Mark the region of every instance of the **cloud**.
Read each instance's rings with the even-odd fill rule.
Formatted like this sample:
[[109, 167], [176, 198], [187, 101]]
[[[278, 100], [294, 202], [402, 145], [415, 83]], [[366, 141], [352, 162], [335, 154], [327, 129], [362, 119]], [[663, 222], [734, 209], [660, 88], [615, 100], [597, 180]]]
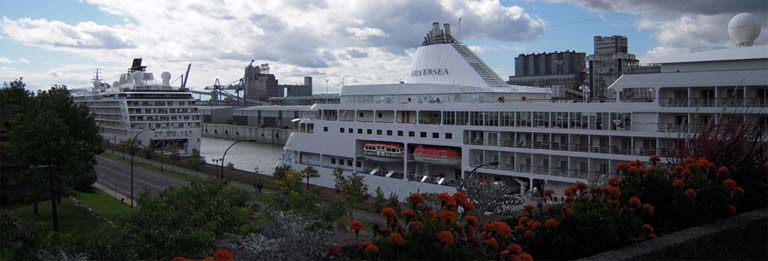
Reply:
[[[340, 77], [347, 77], [346, 82], [358, 82], [395, 81], [408, 70], [409, 52], [417, 46], [434, 21], [451, 23], [457, 35], [459, 27], [455, 22], [461, 17], [461, 35], [463, 39], [476, 38], [491, 39], [505, 42], [531, 39], [541, 34], [547, 23], [517, 6], [503, 6], [499, 0], [420, 0], [362, 1], [329, 0], [320, 2], [299, 0], [229, 1], [159, 1], [83, 0], [84, 4], [90, 4], [109, 14], [122, 18], [122, 24], [106, 25], [90, 22], [72, 24], [54, 20], [22, 18], [16, 19], [3, 18], [0, 24], [0, 35], [25, 45], [66, 52], [92, 59], [100, 66], [126, 67], [132, 57], [141, 57], [156, 70], [183, 70], [188, 62], [193, 62], [193, 72], [190, 76], [190, 84], [198, 86], [210, 85], [215, 77], [235, 80], [242, 75], [242, 68], [253, 58], [259, 63], [270, 62], [274, 71], [300, 77], [299, 73], [319, 73], [340, 83]], [[280, 81], [297, 81], [301, 78], [286, 78], [278, 74]]]
[[10, 64], [14, 62], [9, 59], [5, 57], [1, 57], [0, 55], [0, 64]]
[[570, 3], [598, 12], [616, 12], [638, 14], [639, 18], [636, 22], [637, 28], [641, 30], [650, 30], [658, 45], [639, 57], [641, 61], [648, 57], [660, 56], [677, 53], [684, 53], [694, 51], [733, 47], [734, 45], [727, 31], [727, 24], [734, 15], [744, 12], [752, 13], [757, 16], [763, 27], [761, 36], [756, 40], [755, 44], [768, 44], [768, 1], [762, 0], [704, 0], [686, 1], [652, 0], [637, 1], [627, 0], [543, 0], [547, 2]]

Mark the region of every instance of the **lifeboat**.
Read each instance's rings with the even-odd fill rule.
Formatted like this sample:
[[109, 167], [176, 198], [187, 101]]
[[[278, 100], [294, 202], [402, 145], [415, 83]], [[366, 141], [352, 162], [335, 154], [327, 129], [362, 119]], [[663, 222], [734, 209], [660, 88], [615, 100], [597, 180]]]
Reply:
[[363, 149], [363, 156], [370, 160], [382, 162], [394, 162], [401, 161], [403, 157], [403, 146], [399, 144], [393, 143], [389, 143], [372, 142], [364, 144]]
[[419, 162], [427, 163], [431, 164], [444, 165], [455, 166], [461, 164], [461, 153], [455, 149], [453, 149], [442, 147], [428, 147], [420, 146], [415, 149], [413, 156], [415, 160]]

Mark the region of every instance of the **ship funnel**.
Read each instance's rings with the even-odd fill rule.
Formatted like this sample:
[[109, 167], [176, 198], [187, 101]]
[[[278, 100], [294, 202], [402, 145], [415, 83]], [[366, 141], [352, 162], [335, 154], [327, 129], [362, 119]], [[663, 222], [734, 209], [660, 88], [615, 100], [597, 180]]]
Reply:
[[450, 36], [451, 34], [450, 25], [447, 23], [445, 23], [444, 26], [444, 30], [445, 34]]
[[439, 24], [438, 22], [435, 22], [431, 25], [433, 25], [433, 29], [432, 30], [431, 35], [434, 37], [438, 35], [439, 35], [440, 31]]

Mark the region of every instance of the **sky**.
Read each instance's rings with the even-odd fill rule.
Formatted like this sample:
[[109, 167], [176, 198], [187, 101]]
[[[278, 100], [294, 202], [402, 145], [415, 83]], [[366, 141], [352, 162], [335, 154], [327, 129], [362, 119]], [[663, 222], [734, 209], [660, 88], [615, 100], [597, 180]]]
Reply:
[[46, 89], [55, 84], [64, 84], [72, 88], [88, 87], [97, 67], [108, 83], [113, 81], [130, 66], [132, 58], [142, 57], [147, 68], [158, 76], [163, 71], [171, 72], [173, 82], [192, 63], [188, 87], [198, 90], [210, 85], [218, 78], [225, 84], [242, 78], [244, 67], [254, 60], [256, 64], [269, 63], [271, 71], [281, 83], [298, 84], [305, 75], [314, 77], [314, 93], [339, 92], [341, 84], [396, 83], [409, 72], [412, 57], [433, 22], [450, 23], [456, 36], [461, 17], [461, 41], [474, 51], [504, 79], [514, 74], [514, 59], [518, 54], [573, 50], [592, 54], [594, 35], [623, 35], [629, 37], [629, 52], [637, 55], [642, 63], [650, 58], [676, 53], [733, 47], [727, 32], [727, 22], [737, 13], [748, 12], [758, 16], [763, 32], [755, 44], [768, 44], [768, 0], [525, 0], [511, 1], [489, 0], [390, 0], [386, 1], [296, 0], [214, 0], [202, 1], [180, 0], [0, 0], [0, 81], [8, 82], [21, 77], [31, 90]]

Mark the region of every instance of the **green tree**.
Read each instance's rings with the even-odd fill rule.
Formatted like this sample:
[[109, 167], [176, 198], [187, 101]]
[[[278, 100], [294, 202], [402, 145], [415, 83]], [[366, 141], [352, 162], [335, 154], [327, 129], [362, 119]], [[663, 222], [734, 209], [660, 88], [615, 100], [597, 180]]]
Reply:
[[381, 209], [385, 207], [387, 202], [387, 199], [381, 187], [377, 187], [375, 191], [374, 199], [373, 200], [373, 204], [374, 212], [378, 213], [382, 210]]
[[306, 186], [308, 190], [309, 188], [309, 181], [310, 177], [316, 177], [318, 176], [318, 172], [315, 168], [311, 166], [307, 166], [303, 171], [302, 169], [302, 174], [306, 179]]
[[95, 156], [102, 151], [102, 139], [93, 118], [85, 107], [74, 104], [65, 86], [54, 86], [50, 90], [39, 92], [26, 112], [18, 114], [13, 128], [10, 132], [9, 147], [9, 154], [21, 168], [31, 168], [44, 169], [46, 173], [45, 179], [31, 179], [32, 183], [47, 183], [52, 200], [52, 215], [54, 231], [58, 231], [58, 215], [56, 201], [60, 200], [61, 194], [67, 186], [72, 187], [80, 180], [86, 179], [82, 175], [94, 175]]
[[133, 146], [136, 145], [133, 143], [133, 139], [127, 139], [120, 142], [120, 147], [122, 151], [122, 159], [125, 160], [126, 153], [130, 153], [133, 148], [134, 150]]
[[192, 153], [189, 159], [190, 161], [190, 166], [194, 171], [198, 172], [202, 170], [203, 166], [205, 166], [205, 162], [204, 158], [200, 155], [200, 153], [197, 149], [193, 149]]
[[274, 171], [273, 174], [273, 178], [280, 180], [284, 178], [287, 172], [292, 171], [292, 167], [290, 165], [284, 164], [285, 165], [277, 166], [276, 166]]

